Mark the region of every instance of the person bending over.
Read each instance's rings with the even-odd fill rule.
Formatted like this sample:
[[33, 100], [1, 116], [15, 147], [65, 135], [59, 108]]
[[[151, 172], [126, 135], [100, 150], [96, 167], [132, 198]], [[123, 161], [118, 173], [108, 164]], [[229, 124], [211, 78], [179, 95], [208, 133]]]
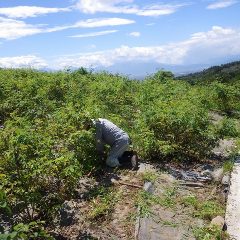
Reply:
[[128, 150], [130, 142], [130, 139], [127, 133], [110, 121], [106, 119], [101, 118], [97, 118], [99, 119], [93, 120], [96, 130], [96, 148], [98, 153], [101, 158], [102, 159], [104, 155], [104, 145], [107, 144], [111, 147], [109, 154], [106, 160], [106, 164], [111, 167], [115, 167], [120, 166], [119, 159], [123, 154], [124, 152]]

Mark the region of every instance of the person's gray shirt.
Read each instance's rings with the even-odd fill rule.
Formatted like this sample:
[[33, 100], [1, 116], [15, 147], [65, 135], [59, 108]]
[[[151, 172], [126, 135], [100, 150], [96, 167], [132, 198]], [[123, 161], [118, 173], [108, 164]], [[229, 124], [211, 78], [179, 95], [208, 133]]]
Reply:
[[129, 141], [129, 137], [128, 134], [114, 124], [110, 121], [106, 119], [105, 119], [100, 118], [96, 120], [96, 136], [97, 146], [96, 146], [98, 151], [103, 151], [104, 145], [105, 143], [111, 146], [113, 146], [115, 142], [119, 141], [120, 140], [125, 140]]

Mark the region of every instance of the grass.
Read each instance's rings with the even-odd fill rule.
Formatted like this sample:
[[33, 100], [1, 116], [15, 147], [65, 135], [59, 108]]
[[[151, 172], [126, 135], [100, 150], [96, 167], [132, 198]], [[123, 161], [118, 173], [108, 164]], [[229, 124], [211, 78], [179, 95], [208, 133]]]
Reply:
[[165, 226], [174, 227], [174, 228], [178, 226], [179, 225], [175, 223], [170, 221], [165, 220], [161, 222], [163, 226]]
[[236, 146], [236, 154], [240, 155], [240, 137], [236, 138], [236, 142], [235, 140]]
[[137, 213], [135, 212], [129, 212], [125, 220], [126, 223], [129, 224], [131, 223], [134, 224], [137, 218]]
[[[202, 201], [192, 194], [185, 197], [181, 199], [183, 205], [187, 207], [191, 207], [193, 208], [192, 213], [193, 217], [195, 217], [203, 219], [209, 221], [213, 219], [215, 217], [219, 215], [223, 215], [224, 213], [224, 206], [223, 206], [216, 201], [210, 200]], [[218, 226], [214, 225], [208, 225], [210, 226], [198, 227], [193, 228], [193, 233], [196, 240], [225, 240], [229, 239], [228, 234], [222, 231]]]
[[158, 196], [143, 190], [139, 191], [137, 197], [136, 201], [136, 205], [139, 207], [140, 211], [139, 213], [140, 217], [147, 217], [151, 215], [152, 213], [151, 208], [154, 204], [170, 208], [176, 205], [175, 197], [176, 195], [176, 188], [174, 187], [172, 188], [167, 188], [164, 193], [162, 197]]
[[140, 190], [138, 193], [136, 200], [136, 204], [139, 209], [139, 216], [142, 217], [147, 217], [151, 215], [152, 214], [151, 207], [153, 205], [159, 203], [159, 198], [148, 192], [143, 190]]
[[96, 192], [92, 193], [95, 196], [91, 199], [90, 204], [89, 218], [94, 220], [98, 219], [102, 217], [109, 217], [110, 215], [113, 211], [116, 203], [120, 198], [122, 193], [120, 192], [122, 191], [115, 191], [114, 188], [109, 188], [99, 187], [99, 188]]
[[230, 239], [229, 235], [221, 230], [219, 227], [215, 225], [212, 225], [208, 227], [201, 227], [195, 228], [193, 229], [193, 233], [196, 239], [197, 240], [225, 240]]
[[224, 173], [227, 173], [232, 172], [233, 168], [236, 158], [238, 158], [240, 155], [240, 139], [239, 137], [234, 139], [235, 147], [232, 151], [230, 155], [228, 160], [225, 161], [223, 165], [223, 169]]
[[205, 201], [202, 203], [200, 203], [200, 206], [197, 212], [196, 211], [196, 216], [198, 216], [203, 219], [207, 219], [210, 220], [214, 217], [215, 217], [219, 215], [223, 215], [224, 214], [224, 210], [223, 206], [222, 206], [216, 202], [212, 201]]
[[186, 206], [194, 206], [192, 207], [197, 208], [198, 204], [198, 200], [195, 195], [189, 195], [187, 196], [182, 199], [182, 204]]
[[164, 193], [163, 195], [164, 196], [160, 198], [160, 205], [166, 207], [171, 208], [175, 206], [176, 204], [176, 199], [175, 199], [177, 194], [176, 187], [170, 187], [172, 188], [167, 188]]
[[150, 182], [155, 183], [156, 179], [157, 181], [158, 175], [158, 174], [152, 171], [147, 171], [142, 174], [142, 178], [145, 182], [146, 181]]
[[199, 201], [196, 196], [192, 195], [189, 195], [182, 199], [182, 202], [184, 205], [189, 207], [192, 206], [194, 210], [193, 211], [193, 215], [194, 217], [198, 217], [202, 219], [209, 220], [219, 215], [223, 215], [224, 213], [224, 206], [220, 205], [218, 202], [210, 200], [203, 201]]
[[224, 173], [228, 173], [232, 172], [234, 164], [234, 160], [228, 160], [224, 162], [223, 167], [223, 171]]

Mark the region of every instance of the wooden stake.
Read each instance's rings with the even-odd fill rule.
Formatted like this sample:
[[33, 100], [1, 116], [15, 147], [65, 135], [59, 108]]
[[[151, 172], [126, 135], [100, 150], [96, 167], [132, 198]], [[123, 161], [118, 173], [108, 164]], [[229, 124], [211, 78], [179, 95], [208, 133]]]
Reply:
[[120, 181], [116, 181], [116, 183], [120, 183], [119, 184], [128, 186], [138, 188], [142, 188], [142, 186], [133, 184], [127, 183]]

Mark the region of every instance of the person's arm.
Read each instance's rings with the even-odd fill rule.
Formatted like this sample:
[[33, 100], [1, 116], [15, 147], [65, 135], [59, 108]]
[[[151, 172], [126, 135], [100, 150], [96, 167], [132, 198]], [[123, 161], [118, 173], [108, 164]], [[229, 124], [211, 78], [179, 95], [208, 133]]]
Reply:
[[98, 153], [102, 155], [104, 151], [104, 143], [102, 137], [102, 127], [101, 122], [97, 121], [96, 122], [96, 148]]

